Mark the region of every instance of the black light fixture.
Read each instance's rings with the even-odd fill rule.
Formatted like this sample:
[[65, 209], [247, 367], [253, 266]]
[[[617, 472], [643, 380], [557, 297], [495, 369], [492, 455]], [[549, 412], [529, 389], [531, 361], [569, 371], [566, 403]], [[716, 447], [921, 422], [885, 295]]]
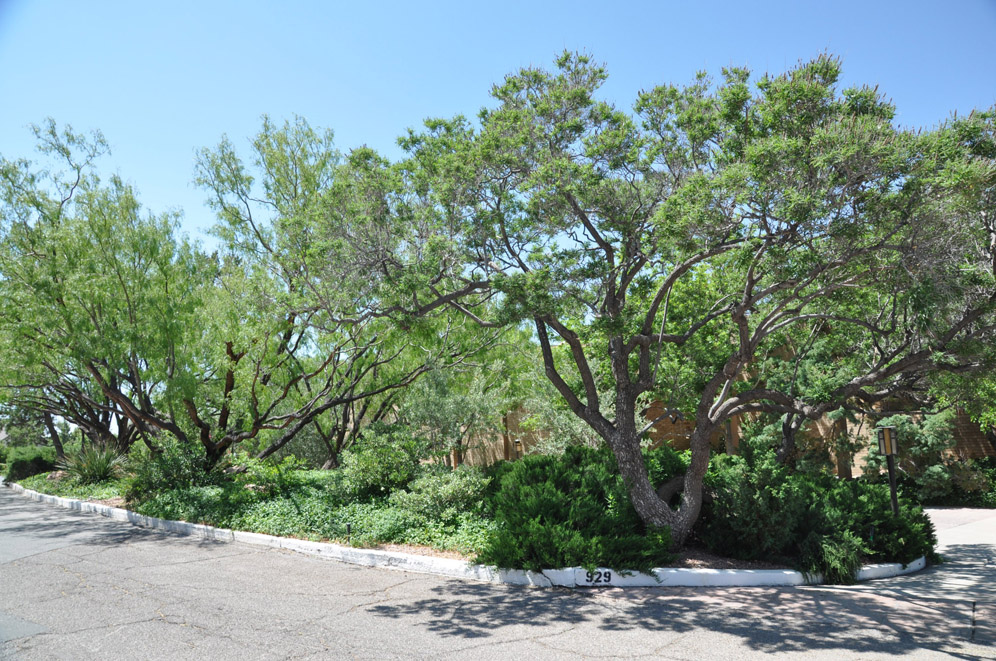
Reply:
[[879, 447], [879, 452], [884, 456], [896, 455], [896, 448], [895, 437], [896, 427], [878, 427], [877, 432]]
[[894, 516], [898, 517], [899, 513], [895, 469], [895, 456], [897, 453], [897, 442], [896, 427], [877, 427], [877, 434], [880, 454], [886, 457], [889, 475], [892, 506]]

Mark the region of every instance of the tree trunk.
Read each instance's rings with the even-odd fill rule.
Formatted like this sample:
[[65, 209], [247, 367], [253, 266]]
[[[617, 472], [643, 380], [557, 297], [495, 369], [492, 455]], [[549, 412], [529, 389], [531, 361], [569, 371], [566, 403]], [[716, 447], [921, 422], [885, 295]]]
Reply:
[[692, 462], [684, 477], [681, 502], [678, 510], [673, 510], [659, 495], [650, 481], [640, 447], [640, 439], [634, 434], [630, 436], [618, 435], [609, 442], [616, 458], [620, 472], [627, 486], [633, 507], [647, 526], [670, 528], [673, 548], [679, 548], [685, 544], [700, 513], [702, 504], [703, 481], [709, 462], [709, 436], [713, 430], [713, 425], [697, 426], [691, 437], [692, 449]]
[[65, 458], [64, 448], [62, 442], [61, 437], [55, 425], [51, 414], [45, 412], [44, 417], [44, 423], [49, 433], [57, 454], [57, 458], [61, 460]]
[[785, 415], [782, 424], [782, 442], [776, 454], [776, 458], [779, 463], [789, 468], [794, 469], [798, 454], [796, 440], [796, 434], [800, 428], [805, 419], [804, 417], [799, 415], [790, 413]]
[[205, 474], [214, 469], [223, 457], [231, 444], [226, 442], [205, 444], [205, 459], [206, 457]]
[[503, 452], [503, 457], [505, 461], [510, 461], [512, 452], [512, 446], [508, 422], [508, 415], [507, 413], [502, 416], [503, 432], [502, 430]]
[[724, 438], [725, 450], [727, 455], [733, 455], [737, 454], [736, 448], [736, 444], [733, 432], [733, 425], [731, 419], [727, 419], [724, 424]]
[[853, 457], [849, 448], [847, 422], [846, 418], [841, 418], [835, 425], [838, 435], [838, 442], [834, 454], [836, 463], [837, 475], [839, 478], [849, 480], [853, 478], [852, 463], [853, 465]]

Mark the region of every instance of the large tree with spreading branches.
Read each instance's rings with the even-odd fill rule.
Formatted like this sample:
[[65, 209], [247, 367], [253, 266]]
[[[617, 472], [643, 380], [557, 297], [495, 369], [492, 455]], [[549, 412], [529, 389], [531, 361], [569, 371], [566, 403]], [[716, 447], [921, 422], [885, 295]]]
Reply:
[[[485, 325], [527, 321], [534, 327], [548, 377], [573, 412], [611, 446], [637, 511], [648, 525], [670, 527], [676, 544], [684, 542], [699, 514], [711, 437], [730, 416], [766, 412], [786, 415], [786, 433], [852, 400], [870, 404], [914, 386], [927, 372], [976, 370], [988, 356], [994, 332], [994, 243], [982, 192], [993, 190], [992, 114], [977, 114], [925, 132], [896, 128], [893, 106], [871, 87], [839, 89], [840, 64], [823, 56], [780, 75], [753, 80], [746, 69], [727, 69], [717, 86], [702, 74], [687, 86], [659, 86], [639, 94], [631, 114], [596, 98], [607, 73], [584, 56], [564, 54], [554, 70], [523, 69], [492, 89], [496, 105], [481, 112], [478, 125], [461, 118], [434, 121], [403, 139], [411, 206], [455, 236], [452, 280], [499, 296], [499, 314], [486, 319], [454, 300], [451, 305]], [[654, 421], [640, 415], [649, 398], [666, 402], [670, 416], [682, 412], [694, 419], [690, 463], [677, 510], [659, 497], [642, 461], [641, 444]], [[805, 362], [816, 350], [829, 360]]]

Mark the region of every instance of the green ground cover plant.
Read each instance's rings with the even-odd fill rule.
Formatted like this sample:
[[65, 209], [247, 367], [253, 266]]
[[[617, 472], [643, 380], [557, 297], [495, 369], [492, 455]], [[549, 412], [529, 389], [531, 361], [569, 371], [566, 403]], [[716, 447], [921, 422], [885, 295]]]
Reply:
[[47, 473], [43, 473], [17, 481], [24, 488], [51, 495], [82, 500], [100, 501], [118, 498], [123, 498], [127, 488], [127, 481], [122, 478], [98, 483], [82, 484], [71, 479], [67, 478], [56, 480], [49, 479]]
[[197, 481], [190, 478], [197, 473], [175, 465], [172, 458], [148, 458], [149, 462], [167, 463], [166, 467], [144, 469], [143, 475], [153, 474], [161, 488], [153, 491], [130, 490], [136, 511], [151, 516], [202, 523], [235, 529], [316, 540], [326, 539], [361, 546], [370, 546], [387, 543], [420, 545], [472, 555], [480, 551], [493, 522], [482, 514], [483, 493], [489, 481], [481, 469], [466, 467], [451, 470], [438, 464], [423, 463], [416, 443], [391, 445], [384, 434], [373, 434], [345, 454], [341, 470], [305, 470], [299, 460], [289, 456], [279, 463], [238, 456], [232, 463], [239, 471], [227, 474], [221, 469]]

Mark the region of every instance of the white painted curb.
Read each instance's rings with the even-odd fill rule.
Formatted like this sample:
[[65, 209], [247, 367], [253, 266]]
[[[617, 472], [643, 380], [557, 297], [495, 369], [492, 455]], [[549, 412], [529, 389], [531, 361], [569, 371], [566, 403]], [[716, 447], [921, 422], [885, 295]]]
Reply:
[[[822, 582], [822, 575], [811, 576], [792, 570], [741, 570], [662, 568], [652, 570], [650, 574], [599, 568], [592, 572], [580, 567], [540, 571], [499, 569], [458, 560], [387, 551], [362, 549], [333, 544], [217, 528], [205, 525], [149, 517], [127, 510], [91, 502], [53, 496], [26, 489], [17, 484], [6, 484], [0, 477], [0, 484], [31, 499], [79, 511], [96, 513], [114, 520], [171, 533], [225, 542], [235, 542], [281, 549], [329, 558], [350, 564], [438, 575], [493, 583], [545, 587], [724, 587], [791, 586], [818, 584]], [[922, 556], [907, 565], [896, 563], [865, 565], [857, 574], [857, 581], [887, 578], [919, 571], [927, 565]]]

